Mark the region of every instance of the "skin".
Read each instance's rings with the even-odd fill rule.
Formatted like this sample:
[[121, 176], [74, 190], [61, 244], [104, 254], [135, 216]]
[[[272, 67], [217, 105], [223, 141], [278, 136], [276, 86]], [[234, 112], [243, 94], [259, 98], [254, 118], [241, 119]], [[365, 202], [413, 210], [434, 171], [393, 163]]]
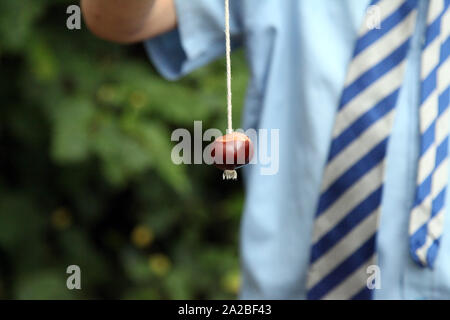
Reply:
[[174, 4], [174, 0], [81, 0], [81, 7], [84, 19], [87, 26], [93, 34], [105, 40], [123, 44], [128, 44], [142, 41], [156, 36], [169, 31], [176, 27], [176, 13]]

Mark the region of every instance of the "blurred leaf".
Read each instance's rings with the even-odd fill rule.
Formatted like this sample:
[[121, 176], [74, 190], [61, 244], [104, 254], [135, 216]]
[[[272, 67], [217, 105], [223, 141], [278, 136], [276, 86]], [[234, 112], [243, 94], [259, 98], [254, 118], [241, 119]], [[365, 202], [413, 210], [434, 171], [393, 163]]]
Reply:
[[149, 267], [148, 260], [144, 256], [140, 255], [136, 252], [129, 249], [125, 249], [122, 254], [122, 258], [124, 262], [126, 269], [127, 276], [135, 283], [142, 283], [149, 280], [151, 276], [151, 271]]
[[33, 24], [42, 12], [44, 8], [43, 3], [46, 1], [36, 0], [31, 1], [0, 1], [0, 8], [1, 15], [0, 24], [0, 42], [4, 48], [12, 50], [17, 50], [27, 42], [33, 29]]
[[87, 157], [89, 152], [90, 128], [94, 112], [93, 108], [89, 102], [83, 99], [68, 99], [63, 101], [54, 111], [54, 131], [52, 147], [52, 154], [55, 160], [62, 163], [67, 162], [75, 162], [83, 160]]
[[1, 246], [7, 249], [18, 249], [21, 243], [31, 244], [35, 241], [39, 241], [44, 225], [45, 221], [38, 213], [31, 200], [20, 194], [7, 194], [3, 193], [0, 197], [0, 246]]
[[104, 270], [107, 270], [107, 262], [103, 257], [100, 252], [98, 252], [88, 238], [86, 234], [83, 230], [78, 230], [75, 228], [62, 232], [60, 237], [61, 244], [65, 259], [65, 265], [76, 265], [80, 267], [82, 274], [82, 280], [86, 287], [96, 285], [108, 281], [109, 274]]
[[68, 289], [66, 285], [66, 277], [65, 270], [43, 270], [37, 272], [31, 273], [23, 276], [18, 279], [15, 295], [15, 299], [26, 300], [44, 300], [49, 299], [62, 300], [73, 299], [77, 297], [76, 292], [80, 295], [81, 291], [77, 290], [73, 291]]
[[48, 45], [44, 40], [40, 39], [34, 39], [28, 49], [29, 51], [28, 57], [29, 61], [28, 60], [29, 67], [35, 77], [40, 81], [47, 81], [54, 80], [57, 74], [57, 64], [53, 53]]

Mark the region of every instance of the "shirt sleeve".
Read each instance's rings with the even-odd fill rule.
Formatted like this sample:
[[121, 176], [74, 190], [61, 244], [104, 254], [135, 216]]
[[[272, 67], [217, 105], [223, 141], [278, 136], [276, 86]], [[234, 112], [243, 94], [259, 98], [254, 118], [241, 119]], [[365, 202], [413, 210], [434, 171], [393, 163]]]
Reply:
[[[224, 0], [174, 0], [177, 17], [177, 29], [144, 42], [144, 45], [150, 58], [161, 75], [170, 80], [175, 80], [204, 65], [219, 57], [225, 53], [224, 16]], [[231, 43], [233, 48], [238, 47], [241, 43], [241, 38], [242, 29], [239, 14], [241, 1], [230, 0], [230, 23]]]

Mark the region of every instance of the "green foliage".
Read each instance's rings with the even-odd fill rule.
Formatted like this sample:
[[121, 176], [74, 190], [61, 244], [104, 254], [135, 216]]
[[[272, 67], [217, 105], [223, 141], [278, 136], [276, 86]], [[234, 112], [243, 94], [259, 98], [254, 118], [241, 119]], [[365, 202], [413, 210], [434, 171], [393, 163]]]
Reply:
[[[169, 157], [174, 143], [170, 142], [171, 131], [181, 127], [193, 130], [193, 120], [203, 120], [203, 128], [216, 127], [226, 129], [224, 61], [220, 60], [177, 82], [167, 82], [157, 74], [148, 60], [142, 45], [123, 47], [96, 39], [83, 26], [81, 31], [71, 31], [66, 28], [66, 7], [74, 2], [62, 0], [38, 0], [28, 1], [4, 0], [0, 3], [0, 93], [2, 97], [0, 123], [0, 298], [37, 299], [134, 298], [139, 299], [234, 298], [239, 285], [237, 246], [237, 233], [243, 200], [241, 184], [235, 183], [222, 183], [220, 170], [205, 165], [175, 166]], [[239, 123], [240, 114], [247, 78], [243, 55], [239, 53], [233, 56], [235, 123]], [[72, 264], [80, 265], [82, 272], [82, 291], [69, 291], [66, 287], [66, 267]]]

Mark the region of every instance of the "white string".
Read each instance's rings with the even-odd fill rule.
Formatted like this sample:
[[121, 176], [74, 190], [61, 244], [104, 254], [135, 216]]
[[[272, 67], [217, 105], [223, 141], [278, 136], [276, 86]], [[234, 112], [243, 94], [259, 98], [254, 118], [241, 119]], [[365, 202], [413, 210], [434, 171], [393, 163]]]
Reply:
[[231, 51], [230, 36], [229, 13], [229, 0], [225, 0], [225, 26], [226, 48], [226, 53], [227, 75], [227, 114], [228, 126], [227, 133], [231, 133], [233, 131], [232, 126], [232, 101], [231, 78]]

